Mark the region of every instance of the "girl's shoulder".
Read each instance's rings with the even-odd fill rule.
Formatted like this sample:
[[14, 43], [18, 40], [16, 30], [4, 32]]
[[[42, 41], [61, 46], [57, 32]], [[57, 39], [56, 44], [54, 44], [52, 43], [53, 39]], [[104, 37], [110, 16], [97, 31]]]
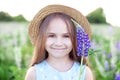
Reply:
[[36, 67], [37, 66], [41, 67], [45, 66], [46, 62], [46, 60], [43, 60], [43, 61], [39, 63], [34, 65]]
[[36, 70], [36, 73], [38, 71], [42, 72], [41, 71], [45, 70], [46, 62], [44, 59], [43, 61], [39, 63], [34, 65], [34, 66]]
[[36, 80], [36, 72], [37, 70], [36, 69], [40, 68], [40, 69], [44, 68], [44, 61], [38, 64], [36, 64], [28, 69], [25, 77], [25, 80]]
[[85, 80], [94, 80], [94, 77], [92, 72], [90, 68], [91, 67], [86, 66], [86, 69]]
[[26, 74], [25, 79], [26, 80], [36, 80], [36, 71], [34, 66], [33, 66], [29, 68]]

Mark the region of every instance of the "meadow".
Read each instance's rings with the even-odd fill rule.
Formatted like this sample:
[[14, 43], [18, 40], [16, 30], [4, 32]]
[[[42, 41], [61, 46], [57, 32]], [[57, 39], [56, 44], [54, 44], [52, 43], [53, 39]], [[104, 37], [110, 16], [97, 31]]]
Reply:
[[[25, 74], [27, 69], [28, 69], [32, 56], [33, 51], [33, 47], [29, 40], [27, 32], [28, 32], [27, 29], [29, 25], [29, 23], [7, 22], [0, 22], [0, 80], [24, 80]], [[100, 24], [91, 24], [92, 32], [91, 47], [93, 50], [97, 50], [97, 51], [94, 55], [90, 55], [89, 58], [90, 65], [93, 71], [96, 80], [119, 80], [118, 77], [120, 77], [120, 59], [119, 61], [120, 53], [120, 27], [115, 27], [110, 25]]]

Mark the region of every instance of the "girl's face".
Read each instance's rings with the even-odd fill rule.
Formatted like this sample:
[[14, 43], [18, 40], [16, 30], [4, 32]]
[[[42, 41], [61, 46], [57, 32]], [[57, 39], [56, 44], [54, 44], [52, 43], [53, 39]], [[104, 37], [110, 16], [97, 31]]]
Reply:
[[72, 44], [68, 31], [66, 23], [61, 19], [60, 18], [56, 18], [52, 20], [51, 20], [48, 26], [47, 35], [46, 43], [45, 44], [45, 48], [48, 53], [48, 58], [58, 58], [56, 59], [60, 58], [69, 57], [69, 53], [71, 52], [72, 48]]

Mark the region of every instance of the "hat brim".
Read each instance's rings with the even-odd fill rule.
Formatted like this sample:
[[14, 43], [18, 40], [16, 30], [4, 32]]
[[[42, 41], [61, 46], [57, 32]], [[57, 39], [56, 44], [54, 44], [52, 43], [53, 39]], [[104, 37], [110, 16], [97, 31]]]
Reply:
[[35, 44], [35, 42], [38, 36], [39, 27], [43, 19], [48, 15], [52, 13], [58, 13], [56, 12], [60, 13], [63, 13], [70, 16], [71, 17], [79, 23], [84, 29], [89, 36], [90, 39], [91, 37], [91, 30], [90, 25], [88, 21], [85, 16], [84, 16], [77, 10], [70, 7], [69, 7], [62, 5], [49, 5], [45, 7], [38, 12], [30, 23], [28, 30], [28, 34], [31, 41], [34, 46]]

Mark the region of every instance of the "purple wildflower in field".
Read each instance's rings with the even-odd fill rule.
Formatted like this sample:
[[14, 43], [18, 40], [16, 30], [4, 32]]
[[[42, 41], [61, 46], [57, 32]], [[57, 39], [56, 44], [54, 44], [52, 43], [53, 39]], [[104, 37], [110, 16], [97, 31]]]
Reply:
[[120, 41], [118, 41], [116, 45], [117, 50], [120, 51]]
[[115, 64], [111, 63], [111, 70], [114, 70], [115, 68]]
[[117, 73], [115, 77], [115, 80], [120, 80], [120, 73]]
[[107, 53], [106, 51], [102, 53], [105, 54], [103, 55], [109, 59], [113, 58], [112, 57], [112, 53]]
[[108, 61], [105, 61], [104, 64], [105, 70], [108, 71], [109, 69], [109, 65]]
[[91, 49], [95, 49], [95, 42], [91, 42]]
[[88, 51], [90, 47], [90, 40], [88, 36], [88, 34], [87, 34], [83, 31], [82, 30], [80, 27], [75, 28], [77, 29], [77, 43], [78, 43], [77, 47], [78, 45], [77, 50], [77, 55], [80, 56], [84, 56], [84, 57], [88, 56]]
[[112, 58], [112, 54], [110, 53], [107, 55], [108, 59], [111, 59]]

